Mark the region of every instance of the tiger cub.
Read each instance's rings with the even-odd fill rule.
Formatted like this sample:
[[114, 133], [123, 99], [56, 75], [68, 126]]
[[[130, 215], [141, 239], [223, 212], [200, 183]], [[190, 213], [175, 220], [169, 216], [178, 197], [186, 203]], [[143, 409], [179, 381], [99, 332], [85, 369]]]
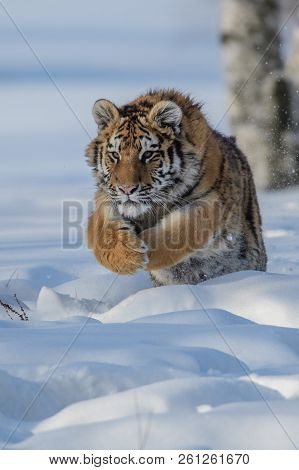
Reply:
[[261, 219], [252, 174], [246, 158], [237, 146], [233, 138], [224, 136], [210, 127], [202, 113], [200, 105], [176, 90], [156, 90], [143, 95], [126, 105], [118, 107], [106, 99], [97, 100], [93, 108], [93, 115], [98, 127], [98, 135], [87, 147], [86, 155], [96, 179], [95, 209], [89, 220], [87, 237], [89, 246], [99, 262], [107, 268], [119, 274], [132, 274], [141, 269], [149, 271], [155, 286], [187, 283], [194, 284], [227, 273], [243, 270], [256, 270], [265, 271], [267, 259], [262, 236]]

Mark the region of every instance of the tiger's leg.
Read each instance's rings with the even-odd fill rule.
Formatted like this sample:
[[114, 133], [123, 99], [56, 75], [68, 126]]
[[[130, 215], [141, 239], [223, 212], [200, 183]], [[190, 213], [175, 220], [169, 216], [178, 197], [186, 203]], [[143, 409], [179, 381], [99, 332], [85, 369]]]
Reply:
[[200, 250], [187, 259], [174, 266], [168, 268], [152, 271], [151, 275], [159, 285], [178, 284], [196, 284], [222, 275], [239, 271], [250, 270], [257, 270], [264, 271], [264, 263], [261, 267], [260, 258], [260, 250], [254, 249], [252, 252], [250, 249], [244, 253], [243, 246], [242, 237], [238, 237], [233, 243], [227, 241], [222, 237], [221, 244], [221, 249], [217, 249], [217, 245], [212, 249]]
[[213, 244], [216, 234], [220, 224], [220, 207], [216, 200], [202, 201], [200, 205], [188, 206], [170, 213], [155, 226], [143, 231], [139, 235], [148, 247], [148, 261], [146, 270], [151, 271], [168, 268], [174, 266], [188, 258], [194, 253], [201, 249], [205, 249], [209, 244]]
[[146, 251], [146, 247], [143, 241], [137, 236], [134, 226], [128, 222], [120, 218], [116, 219], [112, 217], [108, 207], [102, 206], [98, 206], [89, 219], [87, 234], [89, 248], [93, 250], [95, 256], [100, 263], [111, 271], [121, 274], [131, 274], [144, 267], [147, 260]]

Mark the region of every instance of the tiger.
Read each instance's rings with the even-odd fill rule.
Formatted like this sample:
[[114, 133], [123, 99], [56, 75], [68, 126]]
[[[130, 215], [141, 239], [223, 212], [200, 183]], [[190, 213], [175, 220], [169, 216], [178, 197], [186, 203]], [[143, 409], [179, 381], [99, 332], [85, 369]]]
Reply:
[[97, 135], [86, 148], [87, 163], [92, 167], [96, 183], [94, 209], [89, 218], [87, 232], [87, 244], [101, 264], [113, 272], [123, 275], [133, 274], [142, 269], [149, 273], [154, 286], [177, 284], [194, 284], [229, 273], [246, 270], [266, 271], [267, 259], [262, 233], [262, 222], [252, 172], [245, 156], [238, 147], [235, 138], [225, 136], [210, 126], [202, 111], [202, 105], [189, 96], [174, 89], [151, 90], [125, 105], [118, 107], [107, 99], [100, 99], [95, 102], [92, 113], [98, 128]]

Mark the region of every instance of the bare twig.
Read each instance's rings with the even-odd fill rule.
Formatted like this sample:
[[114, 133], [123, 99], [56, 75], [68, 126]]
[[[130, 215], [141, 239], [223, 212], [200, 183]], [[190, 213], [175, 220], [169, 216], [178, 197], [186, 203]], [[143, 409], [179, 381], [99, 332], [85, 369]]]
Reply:
[[6, 284], [6, 287], [9, 287], [9, 285], [14, 275], [17, 271], [17, 269], [15, 269], [12, 273]]
[[0, 306], [2, 306], [5, 310], [5, 311], [11, 320], [13, 320], [13, 319], [9, 312], [14, 310], [12, 308], [9, 304], [3, 303], [0, 299]]
[[0, 299], [0, 305], [3, 307], [10, 318], [13, 319], [10, 315], [9, 312], [11, 312], [19, 317], [21, 317], [21, 314], [15, 310], [12, 306], [8, 304], [3, 302]]
[[9, 304], [6, 303], [0, 300], [0, 306], [2, 306], [7, 314], [10, 318], [12, 321], [13, 319], [13, 317], [9, 314], [12, 313], [17, 316], [20, 320], [24, 321], [28, 321], [28, 317], [24, 309], [16, 295], [15, 293], [14, 295], [16, 300], [21, 310], [21, 313], [19, 312]]
[[21, 310], [22, 314], [22, 320], [27, 321], [29, 320], [28, 316], [25, 311], [16, 294], [14, 294], [14, 296]]

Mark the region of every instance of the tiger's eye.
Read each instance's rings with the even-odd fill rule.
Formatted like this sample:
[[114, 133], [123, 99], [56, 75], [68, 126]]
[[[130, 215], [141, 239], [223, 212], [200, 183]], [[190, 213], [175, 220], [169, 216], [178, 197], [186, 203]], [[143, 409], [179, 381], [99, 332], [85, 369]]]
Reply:
[[150, 151], [145, 151], [142, 155], [142, 160], [146, 160], [152, 157], [152, 156], [154, 152]]

